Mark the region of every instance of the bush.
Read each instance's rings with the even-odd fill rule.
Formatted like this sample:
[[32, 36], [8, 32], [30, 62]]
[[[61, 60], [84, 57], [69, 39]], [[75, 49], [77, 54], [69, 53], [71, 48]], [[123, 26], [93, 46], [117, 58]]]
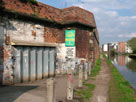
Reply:
[[35, 5], [39, 5], [38, 4], [37, 0], [19, 0], [22, 2], [27, 3], [28, 2]]

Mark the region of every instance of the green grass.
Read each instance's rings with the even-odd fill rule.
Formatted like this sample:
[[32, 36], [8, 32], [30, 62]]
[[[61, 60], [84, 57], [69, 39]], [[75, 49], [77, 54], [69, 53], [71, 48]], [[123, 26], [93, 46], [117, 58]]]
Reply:
[[93, 91], [95, 87], [96, 86], [90, 83], [85, 82], [83, 83], [84, 87], [83, 89], [77, 89], [75, 90], [75, 94], [76, 96], [80, 96], [83, 100], [83, 102], [90, 102], [90, 100], [89, 100], [92, 95], [92, 91]]
[[91, 75], [89, 76], [94, 77], [99, 74], [101, 64], [101, 60], [102, 59], [98, 58], [94, 66], [94, 67], [91, 71]]
[[[80, 96], [83, 100], [83, 102], [90, 102], [90, 98], [92, 95], [92, 91], [94, 90], [95, 86], [96, 85], [86, 82], [83, 83], [83, 88], [81, 89], [76, 89], [75, 92], [75, 96]], [[91, 76], [90, 74], [89, 79], [94, 80], [95, 80], [95, 76], [99, 74], [101, 64], [101, 60], [102, 59], [98, 58], [95, 64], [93, 69], [91, 71]]]
[[110, 68], [111, 73], [110, 88], [109, 90], [110, 102], [136, 102], [136, 95], [134, 89], [131, 88], [129, 83], [127, 82], [129, 81], [126, 81], [116, 68], [114, 66], [109, 59], [106, 58], [106, 56], [103, 57], [105, 57], [108, 64]]
[[90, 77], [91, 80], [96, 80], [96, 78], [94, 77]]

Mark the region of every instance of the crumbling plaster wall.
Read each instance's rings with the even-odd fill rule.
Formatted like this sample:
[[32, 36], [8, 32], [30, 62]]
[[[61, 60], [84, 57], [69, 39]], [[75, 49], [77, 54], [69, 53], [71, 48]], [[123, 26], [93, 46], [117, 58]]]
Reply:
[[[0, 85], [2, 81], [2, 84], [6, 85], [13, 84], [13, 76], [14, 78], [13, 71], [13, 60], [14, 54], [13, 49], [15, 48], [11, 45], [14, 45], [14, 41], [19, 42], [23, 42], [27, 43], [31, 42], [40, 43], [54, 43], [61, 42], [60, 39], [59, 35], [60, 35], [59, 29], [51, 28], [49, 26], [47, 31], [47, 27], [44, 25], [37, 24], [30, 22], [23, 21], [15, 19], [10, 19], [6, 17], [1, 17], [0, 28], [1, 32], [3, 29], [3, 34], [4, 35], [0, 34], [1, 39], [0, 46], [0, 80]], [[55, 36], [54, 33], [56, 34]], [[58, 32], [56, 33], [54, 32]]]
[[39, 24], [36, 24], [31, 22], [27, 22], [19, 20], [4, 18], [3, 22], [4, 20], [5, 22], [4, 21], [5, 25], [5, 34], [11, 38], [8, 39], [12, 41], [16, 40], [18, 41], [33, 42], [44, 42], [44, 26]]
[[[65, 29], [60, 29], [53, 27], [48, 26], [34, 23], [32, 22], [28, 22], [20, 20], [14, 19], [10, 19], [6, 17], [2, 17], [0, 22], [4, 30], [3, 38], [3, 42], [0, 43], [4, 46], [1, 47], [1, 52], [3, 56], [3, 59], [1, 56], [1, 69], [3, 69], [3, 71], [0, 78], [4, 77], [3, 78], [3, 84], [8, 84], [8, 85], [13, 83], [13, 47], [12, 45], [14, 41], [22, 41], [28, 43], [28, 42], [32, 42], [39, 43], [37, 42], [44, 43], [56, 43], [58, 44], [57, 49], [57, 68], [65, 68], [69, 66], [71, 64], [67, 63], [65, 62], [67, 62], [65, 58], [66, 58], [66, 54], [64, 50], [66, 50], [65, 45]], [[80, 58], [82, 58], [86, 59], [87, 62], [89, 62], [94, 53], [92, 53], [93, 51], [93, 47], [91, 47], [94, 43], [93, 44], [94, 35], [93, 37], [90, 33], [93, 31], [90, 29], [84, 29], [73, 27], [75, 28], [71, 28], [76, 30], [76, 42], [75, 40], [76, 46], [76, 57], [73, 61], [72, 59], [73, 64], [71, 65], [75, 66], [75, 63], [73, 62], [80, 60]]]

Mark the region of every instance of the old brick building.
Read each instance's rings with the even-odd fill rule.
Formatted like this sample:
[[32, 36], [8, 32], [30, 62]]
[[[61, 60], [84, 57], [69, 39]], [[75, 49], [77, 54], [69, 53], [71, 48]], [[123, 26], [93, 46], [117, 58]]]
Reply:
[[126, 49], [127, 45], [126, 47], [127, 43], [125, 42], [118, 42], [118, 52], [121, 53], [125, 53], [126, 51]]
[[[22, 2], [19, 0], [1, 0], [0, 5], [0, 84], [6, 85], [28, 81], [32, 81], [44, 78], [45, 77], [54, 75], [55, 70], [56, 66], [56, 60], [63, 62], [58, 64], [65, 63], [65, 60], [61, 59], [61, 57], [57, 57], [61, 54], [62, 49], [65, 49], [65, 29], [74, 29], [76, 32], [75, 37], [76, 59], [84, 59], [88, 63], [94, 63], [99, 55], [99, 39], [94, 17], [92, 13], [78, 7], [71, 7], [63, 9], [58, 9], [45, 4], [40, 3], [36, 4], [33, 4], [29, 2]], [[57, 50], [57, 56], [55, 55]]]

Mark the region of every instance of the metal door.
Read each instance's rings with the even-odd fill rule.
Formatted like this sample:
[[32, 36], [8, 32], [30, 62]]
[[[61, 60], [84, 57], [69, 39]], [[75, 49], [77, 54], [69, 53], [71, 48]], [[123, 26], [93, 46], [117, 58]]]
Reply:
[[22, 71], [23, 69], [22, 75], [23, 73], [23, 82], [29, 81], [29, 64], [30, 66], [29, 61], [29, 47], [24, 47], [23, 52], [23, 66], [22, 64], [23, 68]]
[[42, 47], [38, 48], [37, 53], [37, 80], [40, 79], [42, 79], [42, 67], [43, 69], [42, 64], [43, 57], [42, 59], [43, 53], [42, 55], [43, 49], [41, 48]]
[[36, 47], [32, 47], [30, 51], [30, 80], [32, 81], [36, 80], [36, 52], [37, 48]]
[[45, 48], [43, 52], [43, 76], [44, 78], [49, 76], [49, 48]]
[[54, 48], [50, 48], [49, 55], [49, 76], [54, 76], [55, 74], [55, 49]]
[[22, 78], [21, 72], [22, 70], [21, 66], [22, 67], [21, 63], [22, 61], [22, 47], [17, 47], [15, 52], [15, 56], [17, 56], [12, 60], [15, 60], [16, 58], [15, 64], [14, 77], [15, 75], [14, 80], [15, 83], [20, 83]]
[[14, 82], [17, 83], [29, 81], [41, 80], [40, 79], [55, 75], [55, 63], [56, 61], [55, 56], [56, 58], [55, 48], [43, 47], [34, 47], [30, 46], [32, 47], [20, 46], [15, 46], [15, 60], [14, 65], [15, 63], [14, 74]]

